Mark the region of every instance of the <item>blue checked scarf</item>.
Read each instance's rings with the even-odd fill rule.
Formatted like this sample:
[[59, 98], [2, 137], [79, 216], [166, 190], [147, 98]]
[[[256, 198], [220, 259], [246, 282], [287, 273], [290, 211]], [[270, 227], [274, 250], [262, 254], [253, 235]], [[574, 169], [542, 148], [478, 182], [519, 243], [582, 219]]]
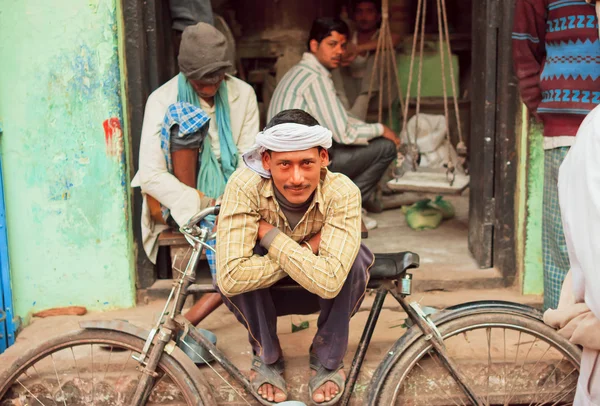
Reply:
[[[171, 130], [172, 126], [176, 124], [179, 125], [178, 137], [183, 137], [201, 131], [207, 131], [207, 125], [210, 119], [206, 113], [201, 109], [186, 102], [177, 102], [169, 106], [162, 123], [160, 135], [161, 139], [161, 148], [164, 155], [169, 173], [173, 174], [173, 168], [170, 148]], [[214, 282], [216, 271], [216, 260], [215, 255], [211, 250], [206, 250], [206, 254], [208, 261], [210, 270]], [[201, 226], [211, 229], [214, 227], [214, 217], [205, 219], [201, 222]], [[161, 204], [161, 211], [163, 219], [166, 221], [170, 214], [170, 210]], [[215, 240], [211, 240], [206, 242], [215, 249]], [[205, 135], [205, 140], [209, 138]]]
[[[230, 110], [228, 101], [227, 80], [223, 80], [214, 98], [215, 102], [216, 118], [218, 129], [221, 156], [220, 164], [213, 152], [209, 137], [205, 137], [199, 159], [200, 163], [200, 169], [197, 180], [197, 188], [207, 196], [215, 199], [221, 196], [225, 190], [225, 186], [229, 178], [237, 168], [239, 157], [237, 148], [233, 140], [230, 121]], [[178, 77], [178, 101], [187, 103], [200, 108], [200, 103], [197, 95], [193, 88], [184, 75], [180, 73]]]

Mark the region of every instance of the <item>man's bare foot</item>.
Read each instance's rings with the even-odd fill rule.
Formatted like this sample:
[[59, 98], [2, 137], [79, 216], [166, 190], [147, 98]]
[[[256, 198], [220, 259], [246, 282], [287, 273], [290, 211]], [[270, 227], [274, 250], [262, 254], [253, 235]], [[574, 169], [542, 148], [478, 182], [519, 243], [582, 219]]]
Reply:
[[[262, 396], [262, 398], [267, 400], [271, 402], [279, 403], [287, 400], [286, 394], [280, 389], [270, 384], [264, 383], [258, 390], [258, 394]], [[257, 374], [255, 371], [250, 371], [250, 380], [252, 381], [256, 378]]]
[[[313, 402], [318, 403], [328, 402], [340, 393], [340, 389], [336, 383], [328, 381], [313, 392]], [[345, 372], [341, 369], [337, 372], [345, 381], [346, 377]], [[311, 372], [313, 376], [316, 375], [316, 371], [312, 370]]]

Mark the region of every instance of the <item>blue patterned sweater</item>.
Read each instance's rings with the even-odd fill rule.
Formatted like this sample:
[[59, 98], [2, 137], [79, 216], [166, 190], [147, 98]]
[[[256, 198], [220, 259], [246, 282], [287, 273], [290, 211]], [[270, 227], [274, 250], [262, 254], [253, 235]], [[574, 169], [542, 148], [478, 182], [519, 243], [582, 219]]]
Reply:
[[532, 113], [544, 123], [544, 137], [563, 136], [575, 136], [578, 128], [584, 118], [600, 101], [600, 44], [598, 34], [598, 24], [594, 4], [589, 4], [583, 0], [517, 0], [512, 38], [514, 63], [522, 99]]

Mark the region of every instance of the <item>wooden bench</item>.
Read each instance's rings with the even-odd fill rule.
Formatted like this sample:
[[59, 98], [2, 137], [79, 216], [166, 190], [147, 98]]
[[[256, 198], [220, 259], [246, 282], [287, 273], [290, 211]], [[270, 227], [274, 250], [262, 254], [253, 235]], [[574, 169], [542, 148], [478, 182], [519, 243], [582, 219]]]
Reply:
[[[168, 278], [169, 270], [174, 267], [182, 271], [184, 270], [191, 256], [192, 248], [183, 234], [174, 230], [170, 229], [162, 232], [159, 236], [158, 241], [159, 247], [168, 247], [168, 255], [164, 258], [160, 258], [157, 261], [157, 273], [158, 279]], [[206, 260], [206, 255], [204, 251], [200, 260]], [[172, 278], [177, 278], [176, 271], [174, 271]]]

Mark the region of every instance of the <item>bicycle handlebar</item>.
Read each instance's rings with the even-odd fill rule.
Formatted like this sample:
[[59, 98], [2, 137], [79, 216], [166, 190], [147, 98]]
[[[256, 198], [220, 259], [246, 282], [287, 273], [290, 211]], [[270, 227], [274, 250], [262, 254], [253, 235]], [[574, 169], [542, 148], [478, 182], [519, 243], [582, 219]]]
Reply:
[[198, 223], [206, 217], [210, 215], [218, 215], [220, 211], [220, 205], [217, 205], [213, 207], [209, 207], [199, 212], [190, 219], [182, 228], [189, 228], [194, 225]]

